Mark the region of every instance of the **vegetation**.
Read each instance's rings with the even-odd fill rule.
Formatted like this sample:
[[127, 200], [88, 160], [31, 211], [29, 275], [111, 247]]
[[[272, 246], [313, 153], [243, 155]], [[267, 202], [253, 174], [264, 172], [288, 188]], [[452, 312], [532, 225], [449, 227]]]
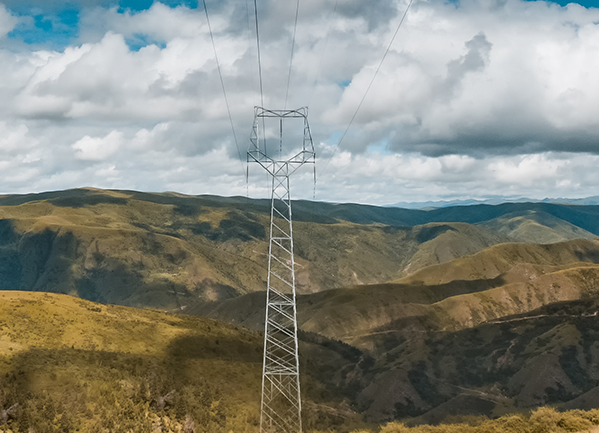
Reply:
[[[193, 197], [170, 193], [158, 194], [90, 189], [78, 189], [39, 194], [0, 196], [0, 289], [45, 291], [70, 294], [93, 301], [140, 307], [183, 308], [197, 301], [219, 301], [264, 289], [265, 257], [267, 249], [268, 201], [208, 196]], [[337, 287], [384, 283], [411, 274], [425, 267], [473, 254], [498, 243], [534, 239], [538, 244], [582, 238], [596, 238], [598, 207], [539, 204], [511, 204], [503, 206], [475, 206], [422, 211], [354, 205], [336, 205], [300, 201], [294, 203], [295, 238], [298, 290], [302, 293], [313, 293]]]
[[[306, 428], [341, 432], [400, 419], [411, 425], [444, 423], [458, 415], [462, 430], [485, 427], [491, 433], [503, 416], [553, 404], [560, 410], [599, 408], [599, 301], [599, 207], [534, 204], [479, 206], [420, 211], [354, 205], [296, 202], [294, 206], [301, 364]], [[257, 423], [267, 242], [268, 201], [229, 198], [82, 189], [39, 194], [0, 197], [0, 332], [0, 430], [45, 432], [58, 431], [255, 431]], [[535, 416], [513, 415], [505, 421], [530, 425], [560, 414], [545, 408]], [[382, 429], [429, 429], [446, 427], [409, 427], [391, 423]], [[120, 308], [109, 303], [156, 309], [151, 311]], [[227, 321], [200, 319], [189, 314]], [[40, 293], [64, 293], [75, 297]]]
[[[599, 409], [587, 411], [576, 410], [565, 412], [559, 412], [550, 407], [542, 407], [535, 410], [528, 416], [520, 414], [503, 416], [493, 420], [481, 416], [455, 417], [449, 422], [434, 426], [428, 425], [409, 427], [403, 423], [393, 422], [381, 427], [378, 431], [382, 433], [555, 433], [578, 432], [591, 432], [592, 428], [599, 425]], [[373, 432], [373, 430], [361, 430], [355, 433]]]
[[259, 335], [211, 320], [188, 317], [175, 317], [160, 312], [99, 305], [62, 295], [15, 292], [1, 292], [0, 297], [1, 336], [0, 341], [0, 420], [0, 430], [9, 429], [14, 432], [149, 432], [161, 428], [163, 432], [197, 432], [254, 431], [258, 421], [258, 391], [260, 382], [261, 342]]
[[[0, 431], [17, 433], [120, 432], [255, 432], [258, 427], [263, 335], [215, 320], [141, 309], [99, 304], [64, 295], [34, 292], [1, 291], [0, 296]], [[312, 334], [302, 345], [302, 366], [308, 374], [302, 374], [305, 426], [309, 429], [319, 426], [347, 432], [352, 426], [361, 425], [360, 417], [344, 403], [344, 386], [339, 387], [335, 377], [342, 369], [357, 362], [361, 352], [342, 343]]]

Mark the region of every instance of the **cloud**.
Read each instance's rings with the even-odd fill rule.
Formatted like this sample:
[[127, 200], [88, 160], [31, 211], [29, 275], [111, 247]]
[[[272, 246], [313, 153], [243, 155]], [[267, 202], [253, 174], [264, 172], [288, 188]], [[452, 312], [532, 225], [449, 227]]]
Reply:
[[123, 143], [123, 133], [118, 131], [113, 131], [104, 137], [95, 137], [85, 136], [73, 144], [72, 147], [76, 152], [75, 157], [80, 160], [97, 161], [104, 161], [117, 152], [119, 148]]
[[[317, 199], [341, 202], [353, 202], [389, 204], [405, 201], [420, 201], [424, 197], [431, 200], [473, 198], [480, 199], [491, 196], [515, 196], [542, 199], [548, 197], [584, 197], [596, 195], [596, 186], [599, 181], [599, 175], [593, 167], [599, 162], [599, 155], [548, 152], [546, 153], [512, 156], [490, 156], [481, 158], [453, 155], [438, 157], [427, 157], [415, 154], [393, 155], [369, 154], [351, 155], [347, 150], [335, 155], [326, 171], [320, 175], [317, 187]], [[309, 198], [311, 184], [306, 176], [303, 184], [296, 180], [292, 186]]]
[[[490, 8], [489, 2], [463, 2], [458, 9], [451, 5], [419, 3], [408, 18], [397, 43], [382, 68], [373, 87], [356, 119], [356, 124], [363, 130], [358, 144], [347, 143], [352, 150], [364, 149], [370, 144], [388, 138], [394, 151], [416, 151], [431, 155], [454, 153], [479, 154], [488, 152], [508, 154], [547, 150], [598, 151], [593, 145], [599, 134], [597, 122], [592, 121], [593, 102], [599, 95], [596, 81], [586, 72], [596, 67], [596, 42], [598, 10], [590, 10], [583, 16], [578, 6], [559, 7], [542, 2], [507, 1], [499, 10]], [[349, 117], [357, 105], [374, 72], [374, 63], [356, 73], [337, 106], [327, 113], [331, 120]]]
[[202, 25], [203, 11], [194, 11], [184, 6], [171, 8], [157, 1], [149, 9], [140, 11], [120, 11], [118, 7], [105, 8], [95, 8], [83, 14], [81, 22], [81, 37], [83, 41], [95, 41], [102, 38], [104, 34], [108, 31], [122, 35], [126, 38], [132, 38], [139, 34], [149, 37], [150, 42], [167, 42], [177, 38], [191, 38], [202, 34]]
[[0, 39], [4, 38], [7, 34], [13, 30], [17, 24], [19, 20], [10, 13], [3, 4], [0, 3]]
[[[568, 195], [591, 193], [595, 177], [589, 161], [597, 162], [599, 151], [599, 82], [595, 77], [599, 64], [599, 10], [572, 4], [565, 7], [546, 2], [464, 0], [457, 3], [419, 0], [414, 3], [346, 137], [322, 175], [318, 188], [321, 199], [381, 203], [483, 194]], [[88, 185], [201, 193], [244, 194], [246, 189], [242, 159], [248, 143], [254, 105], [261, 105], [253, 8], [241, 2], [208, 2], [214, 39], [233, 124], [233, 135], [204, 11], [183, 6], [173, 7], [157, 2], [142, 11], [118, 8], [115, 2], [72, 2], [79, 8], [78, 35], [64, 48], [31, 47], [15, 32], [0, 45], [0, 145], [5, 189], [20, 191]], [[264, 106], [275, 109], [309, 106], [309, 120], [318, 149], [320, 173], [355, 112], [408, 3], [402, 0], [343, 1], [312, 0], [301, 3], [292, 66], [289, 74], [295, 2], [258, 1]], [[21, 20], [34, 19], [10, 1], [0, 5], [0, 35], [9, 33]], [[311, 170], [298, 174], [296, 197], [312, 197]], [[249, 187], [254, 193], [268, 195], [261, 175], [252, 168], [257, 183]], [[48, 2], [48, 7], [59, 15], [61, 2]], [[27, 3], [43, 11], [42, 2]]]
[[16, 152], [23, 152], [35, 147], [38, 142], [36, 139], [30, 136], [28, 127], [24, 124], [14, 125], [9, 125], [5, 122], [0, 122], [0, 148], [4, 152], [13, 154]]

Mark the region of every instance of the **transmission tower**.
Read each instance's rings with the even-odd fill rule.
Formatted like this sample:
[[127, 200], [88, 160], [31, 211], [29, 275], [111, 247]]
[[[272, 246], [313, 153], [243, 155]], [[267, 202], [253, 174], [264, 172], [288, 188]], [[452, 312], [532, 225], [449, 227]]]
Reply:
[[[269, 110], [255, 106], [254, 120], [247, 157], [247, 162], [256, 162], [266, 170], [272, 181], [270, 231], [265, 329], [260, 426], [260, 432], [294, 433], [302, 431], [296, 308], [296, 294], [294, 264], [292, 217], [289, 178], [298, 168], [307, 163], [315, 164], [315, 153], [307, 118], [307, 106], [297, 110]], [[303, 138], [301, 130], [295, 135], [296, 143], [289, 146], [283, 144], [283, 127], [286, 120], [292, 118], [294, 122], [303, 121]], [[263, 137], [262, 144], [259, 137]]]

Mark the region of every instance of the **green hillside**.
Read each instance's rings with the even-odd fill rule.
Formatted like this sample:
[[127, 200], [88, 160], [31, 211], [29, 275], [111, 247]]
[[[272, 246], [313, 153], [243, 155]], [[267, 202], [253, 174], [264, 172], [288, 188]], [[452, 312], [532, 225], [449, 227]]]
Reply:
[[[7, 428], [16, 433], [45, 432], [146, 432], [154, 431], [171, 432], [192, 431], [223, 432], [254, 432], [258, 430], [263, 335], [213, 320], [183, 315], [175, 316], [162, 312], [99, 304], [57, 294], [2, 291], [0, 298], [0, 430]], [[301, 347], [301, 361], [305, 424], [308, 429], [339, 428], [344, 431], [360, 423], [360, 416], [343, 406], [343, 387], [330, 372], [354, 367], [362, 355], [359, 351], [317, 336], [304, 335]], [[3, 421], [2, 411], [10, 411]]]

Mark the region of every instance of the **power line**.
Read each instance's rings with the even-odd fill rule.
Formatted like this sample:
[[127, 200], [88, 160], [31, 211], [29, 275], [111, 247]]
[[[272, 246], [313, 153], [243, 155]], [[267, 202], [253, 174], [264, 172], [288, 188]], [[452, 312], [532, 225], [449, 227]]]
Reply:
[[[259, 28], [259, 24], [257, 4], [257, 0], [254, 0], [255, 20], [256, 35], [257, 49], [258, 65], [259, 73], [259, 83], [261, 99], [261, 107], [264, 108], [264, 99], [263, 84], [262, 73], [261, 58], [260, 47]], [[266, 153], [266, 136], [264, 136], [264, 150]], [[263, 121], [263, 130], [265, 129], [264, 124], [264, 118]]]
[[251, 54], [248, 57], [248, 61], [250, 66], [248, 69], [250, 70], [252, 87], [252, 91], [255, 91], [255, 82], [254, 71], [252, 61], [253, 56], [252, 45], [252, 41], [251, 22], [249, 8], [249, 0], [245, 0], [246, 11], [247, 31], [248, 52]]
[[218, 57], [210, 21], [206, 3], [206, 0], [203, 0], [204, 9], [209, 31], [214, 53], [223, 93], [230, 123], [235, 143], [242, 168], [242, 172], [244, 171], [243, 162], [232, 118], [227, 96], [223, 77]]
[[334, 156], [341, 144], [351, 126], [365, 99], [391, 47], [402, 25], [413, 2], [413, 0], [410, 0], [398, 25], [393, 36], [390, 41], [374, 74], [362, 97], [360, 102], [357, 107], [349, 123], [336, 146], [332, 154], [323, 168], [320, 173], [321, 176]]
[[255, 18], [255, 27], [256, 31], [257, 49], [258, 64], [259, 74], [259, 79], [261, 98], [261, 102], [262, 108], [264, 105], [263, 83], [262, 76], [261, 58], [260, 49], [259, 26], [257, 4], [257, 0], [254, 0]]
[[284, 108], [286, 109], [287, 105], [289, 90], [292, 71], [292, 66], [294, 53], [294, 49], [298, 19], [300, 0], [297, 0], [294, 29], [293, 34], [291, 49], [291, 54], [290, 58], [289, 71], [286, 91]]
[[325, 41], [323, 49], [314, 81], [307, 106], [310, 106], [312, 98], [315, 92], [316, 85], [318, 81], [319, 76], [327, 46], [329, 37], [333, 22], [332, 19], [334, 17], [338, 4], [338, 0], [336, 0], [333, 10], [330, 16], [330, 21], [325, 38]]

